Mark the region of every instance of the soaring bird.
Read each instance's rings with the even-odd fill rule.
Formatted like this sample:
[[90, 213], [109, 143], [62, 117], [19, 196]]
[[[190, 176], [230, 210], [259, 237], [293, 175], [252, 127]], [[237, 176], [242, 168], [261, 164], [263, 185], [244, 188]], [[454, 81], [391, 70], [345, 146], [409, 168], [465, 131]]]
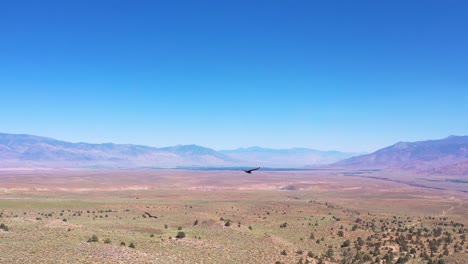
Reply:
[[152, 218], [156, 218], [156, 219], [159, 217], [155, 216], [154, 216], [147, 212], [144, 212], [144, 214], [148, 215], [148, 217]]
[[247, 170], [242, 170], [246, 173], [251, 174], [253, 170], [254, 171], [260, 169], [260, 167], [258, 167], [253, 169]]

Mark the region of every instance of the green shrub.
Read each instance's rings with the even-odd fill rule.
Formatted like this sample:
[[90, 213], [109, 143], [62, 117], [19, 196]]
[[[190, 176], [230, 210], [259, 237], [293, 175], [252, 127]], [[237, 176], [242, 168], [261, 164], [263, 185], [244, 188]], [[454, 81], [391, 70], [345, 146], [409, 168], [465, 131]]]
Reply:
[[97, 236], [95, 235], [94, 235], [90, 238], [89, 238], [87, 242], [98, 242], [99, 240]]
[[176, 236], [177, 239], [181, 239], [185, 238], [185, 233], [183, 232], [178, 232]]
[[9, 231], [8, 225], [7, 227], [6, 225], [2, 223], [1, 225], [0, 223], [0, 229], [4, 230], [5, 231]]
[[341, 246], [342, 248], [345, 247], [349, 247], [351, 243], [350, 240], [346, 240]]

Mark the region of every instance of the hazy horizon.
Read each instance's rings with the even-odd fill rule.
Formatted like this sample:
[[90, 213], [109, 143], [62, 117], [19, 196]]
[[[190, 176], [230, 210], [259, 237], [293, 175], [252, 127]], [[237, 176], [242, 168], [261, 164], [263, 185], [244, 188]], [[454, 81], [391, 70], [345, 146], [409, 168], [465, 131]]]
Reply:
[[183, 144], [194, 144], [220, 150], [254, 146], [277, 149], [299, 147], [350, 152], [371, 152], [398, 142], [445, 138], [449, 135], [468, 135], [468, 123], [463, 122], [468, 114], [468, 59], [466, 31], [468, 3], [460, 2], [447, 4], [434, 1], [412, 2], [394, 1], [390, 3], [356, 2], [351, 3], [298, 1], [293, 3], [279, 2], [221, 2], [217, 1], [164, 3], [137, 2], [99, 3], [41, 1], [28, 3], [3, 3], [0, 25], [3, 34], [0, 43], [0, 77], [1, 97], [0, 132], [39, 135], [72, 142], [135, 144], [159, 147]]
[[[0, 130], [0, 134], [24, 135], [31, 136], [35, 136], [39, 137], [48, 138], [55, 140], [73, 143], [100, 144], [106, 144], [129, 145], [137, 145], [150, 147], [157, 148], [162, 148], [180, 146], [194, 145], [207, 148], [212, 149], [216, 151], [229, 151], [247, 149], [252, 149], [256, 148], [278, 150], [303, 149], [314, 150], [326, 152], [328, 151], [331, 152], [335, 151], [345, 153], [352, 153], [361, 155], [371, 153], [386, 147], [396, 144], [400, 142], [409, 142], [407, 141], [399, 141], [368, 152], [362, 151], [364, 152], [343, 151], [339, 149], [321, 149], [310, 147], [296, 146], [284, 148], [276, 148], [261, 146], [254, 145], [250, 146], [242, 146], [226, 149], [217, 149], [210, 146], [202, 145], [193, 143], [185, 144], [165, 145], [157, 146], [142, 144], [137, 144], [130, 142], [123, 143], [107, 141], [99, 142], [73, 141], [64, 140], [64, 139], [50, 137], [46, 135], [36, 135], [25, 133], [6, 133]], [[413, 141], [415, 142], [433, 140], [438, 140], [448, 138], [454, 136], [468, 136], [468, 135], [449, 135], [443, 138], [438, 138], [424, 139]]]
[[[79, 143], [92, 144], [106, 144], [127, 145], [144, 146], [156, 148], [163, 148], [181, 146], [189, 146], [193, 145], [212, 149], [216, 151], [227, 151], [247, 149], [253, 149], [257, 148], [264, 149], [280, 150], [301, 149], [315, 150], [327, 152], [328, 151], [333, 152], [331, 151], [345, 152], [340, 150], [330, 149], [325, 149], [325, 150], [313, 148], [308, 148], [297, 146], [286, 148], [273, 148], [261, 146], [242, 146], [229, 149], [216, 149], [209, 146], [205, 146], [193, 143], [186, 144], [166, 145], [156, 146], [141, 144], [135, 144], [130, 142], [126, 143], [119, 143], [107, 141], [101, 142], [96, 142], [74, 141], [69, 141], [58, 138], [54, 138], [44, 135], [34, 135], [26, 133], [5, 133], [0, 130], [0, 134], [16, 135], [21, 136], [21, 135], [28, 136], [32, 136], [51, 139], [60, 141], [69, 142], [75, 144]], [[356, 152], [349, 152], [354, 153], [359, 154]], [[363, 153], [365, 152], [361, 152], [361, 154]]]

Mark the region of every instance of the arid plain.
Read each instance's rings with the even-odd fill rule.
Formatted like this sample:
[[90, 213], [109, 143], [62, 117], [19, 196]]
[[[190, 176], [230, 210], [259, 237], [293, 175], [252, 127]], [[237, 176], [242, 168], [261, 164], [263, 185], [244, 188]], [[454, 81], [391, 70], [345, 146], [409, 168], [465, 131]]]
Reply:
[[[467, 177], [424, 176], [407, 173], [369, 170], [258, 171], [251, 175], [238, 171], [166, 170], [42, 170], [3, 169], [0, 174], [0, 263], [416, 263], [468, 263], [467, 242], [466, 237], [468, 221], [468, 181]], [[150, 219], [145, 212], [158, 217]]]

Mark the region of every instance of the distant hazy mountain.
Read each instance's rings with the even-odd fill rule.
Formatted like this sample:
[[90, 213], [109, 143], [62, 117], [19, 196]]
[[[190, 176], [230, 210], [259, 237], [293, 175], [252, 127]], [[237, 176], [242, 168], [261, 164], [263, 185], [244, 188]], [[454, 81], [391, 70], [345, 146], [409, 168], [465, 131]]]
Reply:
[[335, 166], [369, 168], [386, 168], [412, 170], [434, 173], [445, 174], [464, 175], [468, 175], [468, 136], [450, 136], [444, 139], [413, 142], [399, 142], [391, 146], [379, 150], [370, 154], [350, 158], [336, 163]]
[[155, 167], [194, 166], [224, 166], [233, 165], [234, 161], [230, 158], [210, 149], [194, 145], [186, 146], [178, 146], [166, 148], [157, 148], [144, 146], [125, 144], [114, 144], [110, 143], [100, 144], [78, 143], [70, 143], [49, 138], [26, 135], [22, 135], [4, 134], [0, 133], [0, 167], [33, 167], [37, 166], [46, 167], [87, 167], [91, 166], [112, 167], [140, 167], [144, 166]]
[[[240, 161], [227, 156], [212, 149], [195, 145], [178, 145], [176, 146], [161, 148], [159, 150], [175, 154], [191, 162], [185, 162], [185, 164], [180, 164], [184, 166], [190, 165], [233, 165]], [[223, 164], [220, 162], [221, 160]]]
[[0, 167], [104, 167], [108, 168], [123, 167], [161, 167], [192, 166], [207, 167], [244, 166], [293, 167], [302, 167], [308, 165], [332, 163], [342, 159], [350, 157], [354, 153], [343, 153], [336, 151], [321, 151], [301, 148], [287, 149], [270, 149], [255, 147], [242, 149], [219, 151], [195, 145], [181, 145], [162, 148], [158, 148], [138, 145], [105, 143], [103, 144], [73, 143], [57, 140], [51, 138], [28, 135], [6, 134], [0, 133]]
[[248, 148], [241, 148], [233, 150], [222, 150], [220, 152], [234, 159], [247, 161], [249, 165], [251, 165], [281, 167], [299, 167], [307, 165], [320, 165], [333, 163], [359, 154], [355, 153], [347, 153], [336, 151], [322, 151], [313, 149], [301, 148], [279, 149], [275, 149], [256, 147], [250, 147]]

